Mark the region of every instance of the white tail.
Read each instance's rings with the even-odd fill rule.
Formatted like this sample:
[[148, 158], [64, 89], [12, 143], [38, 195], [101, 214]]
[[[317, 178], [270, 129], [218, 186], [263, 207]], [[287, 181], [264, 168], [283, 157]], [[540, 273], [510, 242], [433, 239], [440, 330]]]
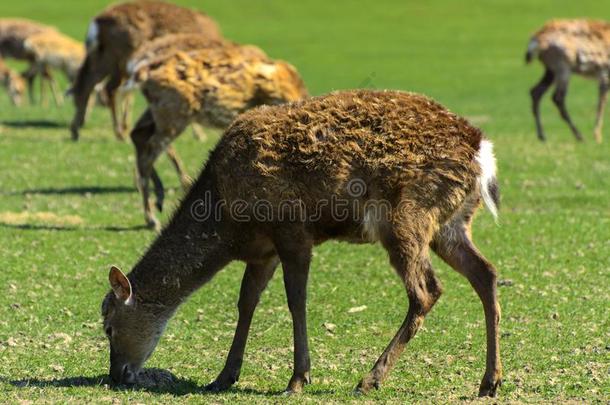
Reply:
[[493, 145], [491, 141], [486, 139], [482, 140], [478, 151], [476, 155], [476, 160], [480, 166], [481, 170], [481, 173], [478, 178], [482, 198], [486, 206], [497, 221], [498, 213], [498, 198], [496, 172], [496, 160], [493, 151]]
[[86, 48], [88, 52], [89, 52], [97, 48], [99, 44], [98, 38], [99, 34], [99, 27], [96, 21], [94, 19], [89, 25], [86, 37]]

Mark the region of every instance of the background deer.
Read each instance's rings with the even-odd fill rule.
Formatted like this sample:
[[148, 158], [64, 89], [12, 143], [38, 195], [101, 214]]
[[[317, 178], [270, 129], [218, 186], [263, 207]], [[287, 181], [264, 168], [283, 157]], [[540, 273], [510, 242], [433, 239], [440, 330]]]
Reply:
[[[109, 275], [111, 289], [102, 304], [105, 331], [110, 343], [110, 375], [116, 382], [133, 382], [155, 348], [167, 322], [189, 295], [206, 283], [231, 260], [247, 262], [238, 303], [239, 315], [235, 335], [223, 370], [208, 389], [215, 391], [226, 390], [239, 379], [249, 328], [261, 294], [281, 261], [294, 336], [294, 367], [287, 391], [298, 392], [311, 380], [306, 320], [306, 289], [313, 246], [332, 238], [357, 243], [380, 241], [388, 253], [390, 262], [406, 289], [409, 308], [402, 325], [370, 372], [357, 385], [362, 393], [380, 385], [441, 294], [441, 286], [434, 273], [429, 256], [430, 247], [453, 268], [468, 279], [482, 301], [487, 328], [487, 363], [478, 395], [493, 396], [502, 379], [498, 327], [500, 312], [496, 288], [496, 270], [478, 251], [471, 239], [471, 221], [482, 199], [494, 215], [499, 201], [492, 145], [478, 129], [424, 96], [398, 92], [353, 91], [336, 93], [285, 105], [256, 108], [238, 117], [221, 138], [196, 182], [169, 224], [127, 276], [114, 266]], [[338, 199], [348, 202], [348, 213], [338, 218], [329, 202]], [[270, 207], [264, 218], [257, 216], [255, 206], [262, 200]], [[239, 219], [229, 209], [235, 201], [243, 201]], [[349, 185], [355, 180], [367, 186], [357, 192]], [[287, 200], [296, 211], [285, 212]], [[386, 208], [373, 215], [383, 201]]]
[[129, 86], [140, 86], [149, 107], [138, 120], [130, 135], [136, 149], [136, 160], [139, 187], [142, 194], [146, 222], [149, 227], [158, 229], [160, 225], [153, 212], [149, 196], [149, 184], [152, 179], [156, 196], [156, 207], [162, 210], [164, 195], [163, 185], [154, 168], [155, 161], [162, 152], [167, 151], [185, 188], [190, 185], [190, 179], [171, 144], [192, 122], [205, 126], [224, 129], [239, 114], [255, 106], [266, 104], [277, 104], [298, 100], [308, 95], [303, 82], [295, 68], [286, 62], [272, 60], [261, 50], [252, 46], [239, 46], [234, 44], [213, 42], [206, 47], [200, 43], [200, 49], [188, 53], [171, 51], [133, 62], [134, 70]]
[[22, 76], [7, 66], [0, 57], [0, 84], [6, 88], [9, 95], [11, 101], [13, 105], [17, 106], [21, 105], [26, 88], [26, 84]]
[[555, 91], [552, 99], [558, 108], [562, 118], [567, 122], [577, 140], [582, 141], [582, 135], [573, 122], [567, 110], [565, 102], [570, 77], [572, 73], [599, 80], [599, 97], [594, 135], [597, 142], [601, 144], [602, 136], [603, 114], [607, 99], [607, 95], [610, 83], [610, 24], [604, 21], [586, 20], [553, 20], [544, 25], [531, 39], [526, 55], [526, 62], [529, 63], [534, 57], [538, 57], [545, 67], [545, 72], [541, 80], [530, 91], [533, 103], [533, 113], [535, 118], [538, 138], [542, 141], [546, 139], [540, 118], [539, 104], [542, 97], [551, 85], [555, 84]]
[[105, 90], [111, 112], [114, 131], [118, 139], [123, 139], [128, 127], [130, 106], [123, 105], [122, 112], [118, 111], [119, 105], [116, 91], [127, 76], [127, 64], [134, 51], [141, 45], [154, 38], [171, 33], [196, 33], [208, 39], [218, 39], [222, 37], [216, 23], [206, 15], [196, 11], [159, 1], [135, 1], [112, 6], [94, 18], [89, 27], [86, 40], [87, 54], [85, 61], [78, 74], [72, 90], [76, 111], [71, 125], [72, 139], [77, 140], [79, 136], [79, 130], [84, 123], [89, 97], [95, 86], [106, 78]]
[[56, 28], [26, 19], [8, 18], [0, 19], [0, 57], [7, 58], [11, 58], [28, 62], [30, 66], [22, 75], [28, 84], [29, 97], [31, 102], [34, 102], [33, 85], [36, 75], [41, 74], [41, 91], [44, 91], [44, 82], [50, 82], [54, 97], [57, 103], [60, 97], [54, 84], [50, 69], [46, 66], [37, 66], [35, 62], [35, 57], [31, 52], [26, 49], [25, 44], [29, 37], [40, 34], [52, 35], [57, 33]]
[[[59, 32], [52, 31], [33, 35], [25, 39], [24, 48], [31, 56], [33, 63], [33, 71], [42, 72], [49, 68], [55, 69], [63, 72], [70, 83], [74, 81], [78, 71], [85, 58], [85, 48], [84, 44], [69, 37]], [[61, 94], [57, 89], [57, 85], [54, 79], [51, 79], [51, 84], [53, 91], [59, 102], [63, 102]]]

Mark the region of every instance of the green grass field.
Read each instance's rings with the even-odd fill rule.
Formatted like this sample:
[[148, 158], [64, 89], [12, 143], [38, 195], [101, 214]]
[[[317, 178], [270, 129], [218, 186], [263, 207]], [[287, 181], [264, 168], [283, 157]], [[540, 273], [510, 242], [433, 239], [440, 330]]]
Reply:
[[[550, 17], [609, 17], [610, 3], [597, 0], [397, 1], [205, 1], [190, 0], [216, 19], [229, 39], [262, 46], [271, 56], [288, 60], [299, 68], [312, 94], [357, 87], [402, 89], [426, 93], [481, 127], [496, 145], [503, 200], [499, 227], [487, 211], [480, 214], [473, 229], [476, 243], [501, 272], [500, 298], [503, 311], [501, 343], [505, 378], [498, 398], [503, 402], [608, 402], [610, 390], [610, 123], [606, 128], [605, 144], [594, 145], [592, 133], [597, 93], [596, 83], [574, 78], [568, 99], [569, 110], [588, 140], [577, 145], [547, 96], [542, 111], [549, 139], [546, 145], [536, 140], [528, 90], [541, 76], [541, 65], [524, 66], [523, 56], [530, 34]], [[147, 366], [168, 369], [181, 379], [175, 389], [163, 391], [113, 389], [107, 385], [108, 347], [100, 322], [100, 302], [108, 288], [107, 275], [111, 263], [129, 271], [156, 235], [142, 226], [141, 200], [133, 184], [133, 147], [114, 140], [107, 110], [98, 107], [92, 114], [78, 144], [70, 141], [67, 127], [73, 112], [70, 102], [61, 108], [34, 106], [13, 108], [2, 90], [0, 100], [0, 402], [171, 402], [252, 403], [279, 402], [292, 370], [292, 328], [280, 276], [273, 279], [256, 313], [240, 382], [226, 394], [208, 395], [201, 390], [221, 369], [232, 338], [237, 312], [235, 305], [244, 265], [234, 263], [196, 294], [179, 311]], [[380, 391], [358, 398], [351, 392], [361, 376], [369, 370], [402, 321], [406, 308], [406, 296], [381, 247], [329, 243], [316, 249], [310, 278], [308, 308], [313, 384], [291, 402], [383, 401], [388, 402], [424, 402], [473, 401], [484, 370], [484, 320], [481, 304], [466, 280], [436, 259], [435, 264], [446, 291]], [[0, 16], [22, 16], [53, 24], [76, 38], [83, 38], [89, 19], [105, 5], [105, 1], [1, 1]], [[192, 175], [198, 171], [219, 134], [212, 131], [208, 142], [197, 142], [187, 131], [176, 146]], [[178, 178], [164, 157], [157, 166], [170, 192], [168, 207], [174, 206], [181, 196]], [[368, 308], [355, 314], [347, 311], [363, 304]], [[337, 325], [332, 332], [323, 326], [326, 322]]]

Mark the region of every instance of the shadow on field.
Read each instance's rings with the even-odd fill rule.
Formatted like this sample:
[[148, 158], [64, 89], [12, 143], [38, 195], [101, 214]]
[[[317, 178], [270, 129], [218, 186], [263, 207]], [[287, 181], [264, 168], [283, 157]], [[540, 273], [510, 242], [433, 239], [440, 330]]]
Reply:
[[1, 125], [8, 127], [15, 128], [67, 128], [67, 124], [63, 122], [57, 122], [46, 120], [24, 120], [16, 121], [11, 120], [7, 121], [2, 121]]
[[102, 194], [125, 193], [132, 193], [137, 192], [136, 187], [118, 186], [82, 186], [78, 187], [54, 188], [27, 189], [21, 192], [22, 195], [31, 194], [51, 195], [86, 194]]
[[[234, 386], [227, 391], [218, 393], [214, 392], [206, 391], [204, 386], [200, 386], [194, 381], [174, 376], [174, 381], [171, 386], [151, 387], [119, 385], [113, 384], [106, 373], [98, 376], [90, 377], [81, 376], [52, 379], [36, 379], [36, 378], [17, 380], [10, 380], [0, 377], [0, 379], [5, 381], [18, 388], [43, 388], [100, 387], [117, 391], [142, 391], [161, 394], [170, 394], [176, 396], [181, 396], [191, 394], [197, 394], [212, 397], [216, 396], [220, 397], [226, 394], [240, 394], [282, 399], [285, 392], [273, 390], [271, 391], [265, 391], [248, 388], [242, 388]], [[335, 391], [329, 390], [319, 390], [308, 393], [311, 395], [326, 395], [331, 394]]]
[[90, 377], [81, 376], [52, 379], [35, 379], [37, 378], [7, 381], [12, 385], [19, 388], [28, 388], [32, 387], [39, 388], [49, 388], [53, 387], [60, 388], [83, 387], [101, 387], [118, 391], [130, 390], [137, 391], [144, 391], [162, 394], [171, 394], [178, 396], [200, 392], [203, 393], [203, 389], [193, 381], [180, 378], [176, 378], [175, 383], [170, 387], [161, 387], [149, 388], [137, 386], [138, 387], [132, 387], [124, 385], [113, 385], [109, 379], [107, 374]]
[[119, 226], [64, 226], [54, 225], [32, 224], [9, 224], [0, 222], [0, 227], [25, 230], [36, 230], [59, 231], [68, 231], [89, 230], [115, 232], [139, 231], [148, 229], [146, 225]]

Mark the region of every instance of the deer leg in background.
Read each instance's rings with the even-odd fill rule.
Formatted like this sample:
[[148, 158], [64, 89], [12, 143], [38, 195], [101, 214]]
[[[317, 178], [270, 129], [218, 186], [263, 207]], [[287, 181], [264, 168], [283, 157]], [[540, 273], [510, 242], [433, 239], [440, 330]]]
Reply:
[[560, 113], [562, 118], [567, 122], [575, 137], [579, 141], [583, 141], [583, 138], [580, 132], [576, 127], [571, 119], [566, 107], [565, 100], [567, 93], [570, 76], [569, 70], [565, 70], [557, 74], [556, 83], [556, 87], [555, 91], [553, 95], [553, 100], [558, 109]]
[[79, 137], [79, 131], [84, 123], [91, 97], [91, 94], [97, 84], [104, 80], [110, 70], [107, 63], [102, 63], [99, 58], [95, 55], [88, 54], [80, 69], [72, 86], [72, 91], [75, 107], [75, 111], [72, 122], [70, 127], [72, 140], [77, 141]]
[[105, 90], [108, 97], [108, 102], [111, 113], [113, 128], [116, 138], [122, 141], [126, 138], [122, 125], [119, 121], [119, 111], [120, 107], [118, 98], [121, 98], [117, 90], [121, 83], [122, 79], [119, 69], [115, 68], [108, 81], [105, 86]]
[[274, 256], [266, 262], [248, 264], [245, 271], [242, 281], [238, 306], [239, 316], [232, 344], [223, 369], [215, 380], [206, 387], [206, 391], [218, 392], [226, 390], [239, 380], [240, 372], [250, 327], [255, 309], [259, 302], [261, 295], [275, 271], [279, 263], [278, 257]]
[[123, 99], [122, 106], [122, 116], [120, 126], [121, 124], [121, 133], [126, 134], [129, 130], [131, 123], [131, 118], [133, 109], [134, 101], [134, 95], [132, 91], [122, 94]]
[[594, 133], [597, 144], [602, 142], [602, 136], [603, 116], [607, 100], [608, 91], [610, 87], [609, 78], [607, 74], [605, 74], [600, 78], [599, 89], [599, 96], [597, 112], [595, 128]]
[[56, 106], [60, 106], [63, 105], [64, 100], [54, 75], [52, 73], [48, 66], [43, 66], [43, 75], [49, 84], [54, 101]]
[[204, 141], [207, 140], [207, 135], [203, 127], [199, 124], [195, 122], [194, 121], [191, 125], [194, 138], [200, 141]]
[[30, 104], [35, 104], [34, 89], [34, 84], [35, 78], [38, 72], [36, 66], [31, 62], [28, 69], [23, 72], [22, 76], [25, 80], [27, 84], [28, 89], [28, 93]]
[[177, 172], [182, 186], [185, 191], [189, 188], [192, 183], [192, 179], [189, 176], [184, 168], [183, 164], [181, 160], [177, 154], [174, 147], [170, 144], [166, 149], [166, 153], [168, 157], [174, 166]]
[[139, 190], [142, 195], [146, 225], [155, 229], [160, 229], [160, 224], [153, 214], [151, 203], [149, 197], [149, 180], [154, 170], [152, 166], [154, 159], [151, 159], [152, 154], [149, 143], [151, 137], [154, 135], [156, 127], [150, 110], [146, 110], [139, 119], [131, 132], [131, 138], [136, 150], [136, 167], [137, 185]]
[[532, 110], [535, 120], [537, 132], [538, 139], [541, 141], [545, 141], [546, 139], [541, 121], [540, 114], [540, 102], [543, 96], [552, 84], [554, 79], [554, 75], [552, 71], [546, 68], [544, 75], [540, 81], [530, 90], [530, 94], [532, 99]]

